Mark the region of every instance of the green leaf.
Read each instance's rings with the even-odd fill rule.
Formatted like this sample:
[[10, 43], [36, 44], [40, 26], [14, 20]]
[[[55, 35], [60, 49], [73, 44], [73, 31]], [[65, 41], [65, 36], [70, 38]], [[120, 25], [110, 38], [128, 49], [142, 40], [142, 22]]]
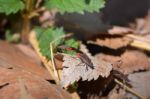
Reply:
[[91, 12], [95, 12], [93, 11], [98, 12], [99, 12], [99, 9], [104, 7], [105, 1], [103, 0], [90, 0], [89, 5], [87, 5], [87, 7], [86, 11]]
[[72, 47], [76, 49], [80, 48], [79, 47], [79, 42], [72, 38], [73, 39], [69, 39], [65, 41], [65, 45]]
[[42, 35], [45, 30], [44, 28], [37, 27], [36, 26], [34, 30], [36, 31], [36, 37], [39, 41], [41, 35]]
[[20, 0], [0, 0], [0, 13], [5, 13], [7, 15], [14, 13], [16, 13], [20, 10], [23, 10], [24, 8], [24, 3]]
[[62, 14], [66, 12], [71, 13], [76, 12], [82, 14], [84, 14], [84, 11], [90, 12], [94, 12], [94, 11], [98, 12], [100, 8], [104, 7], [104, 0], [88, 0], [91, 2], [87, 3], [86, 4], [86, 0], [45, 0], [45, 6], [49, 9], [55, 8], [59, 10]]
[[[36, 31], [38, 40], [41, 53], [45, 56], [50, 59], [50, 54], [51, 56], [50, 49], [50, 43], [61, 36], [63, 36], [65, 34], [63, 30], [63, 28], [49, 28], [45, 29], [41, 28], [36, 28], [35, 31]], [[54, 48], [60, 44], [61, 42], [62, 44], [62, 39], [57, 40], [54, 44]]]
[[18, 34], [12, 34], [10, 30], [6, 30], [5, 35], [5, 39], [9, 42], [18, 42], [20, 37], [20, 35]]
[[[65, 40], [64, 44], [70, 47], [72, 47], [76, 49], [79, 49], [79, 42], [76, 40], [72, 38], [72, 39]], [[78, 53], [74, 51], [72, 51], [74, 50], [70, 51], [65, 50], [64, 53], [72, 55], [76, 55]]]

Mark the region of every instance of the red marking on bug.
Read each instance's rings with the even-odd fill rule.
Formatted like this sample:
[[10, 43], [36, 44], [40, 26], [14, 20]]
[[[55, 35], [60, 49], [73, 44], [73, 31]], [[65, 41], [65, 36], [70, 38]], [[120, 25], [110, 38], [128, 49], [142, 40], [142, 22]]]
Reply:
[[80, 58], [82, 56], [80, 55], [82, 54], [78, 53], [75, 55]]
[[69, 47], [65, 49], [69, 50], [67, 51], [72, 51], [73, 49], [74, 48]]

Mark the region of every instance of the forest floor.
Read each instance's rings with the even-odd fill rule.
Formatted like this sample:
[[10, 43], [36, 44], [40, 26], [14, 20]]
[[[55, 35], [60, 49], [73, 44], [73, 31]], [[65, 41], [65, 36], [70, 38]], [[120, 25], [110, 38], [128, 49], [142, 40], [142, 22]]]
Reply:
[[[49, 72], [44, 66], [43, 60], [39, 54], [35, 49], [33, 42], [27, 45], [20, 43], [10, 43], [6, 40], [0, 41], [0, 98], [3, 99], [71, 99], [69, 98], [77, 99], [81, 98], [82, 99], [88, 98], [89, 99], [121, 99], [125, 98], [138, 99], [138, 98], [149, 99], [150, 97], [150, 26], [150, 13], [144, 18], [136, 19], [136, 23], [130, 23], [129, 27], [112, 26], [114, 27], [108, 30], [108, 34], [100, 37], [95, 38], [95, 40], [89, 40], [86, 45], [83, 45], [80, 50], [86, 54], [90, 56], [94, 59], [94, 66], [97, 62], [98, 66], [94, 68], [95, 71], [88, 72], [84, 72], [84, 66], [79, 67], [73, 67], [78, 61], [71, 57], [67, 56], [71, 60], [63, 59], [65, 61], [56, 61], [57, 66], [62, 64], [73, 65], [71, 67], [67, 67], [65, 73], [69, 73], [69, 71], [72, 71], [70, 75], [66, 74], [68, 78], [64, 78], [63, 84], [68, 86], [69, 83], [76, 81], [77, 85], [75, 89], [71, 90], [67, 87], [68, 88], [63, 88], [58, 84], [54, 84], [54, 80], [53, 75], [49, 74]], [[88, 67], [87, 71], [90, 71], [90, 68]]]

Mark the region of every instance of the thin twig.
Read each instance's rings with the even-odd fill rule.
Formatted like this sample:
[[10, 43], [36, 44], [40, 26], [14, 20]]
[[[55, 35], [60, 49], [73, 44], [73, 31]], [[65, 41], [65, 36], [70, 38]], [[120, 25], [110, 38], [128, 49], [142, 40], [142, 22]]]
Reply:
[[54, 74], [57, 78], [59, 82], [60, 81], [60, 77], [58, 71], [57, 72], [54, 60], [53, 49], [53, 44], [59, 40], [63, 38], [69, 37], [73, 35], [70, 33], [65, 35], [60, 36], [52, 41], [50, 44], [50, 48], [51, 56], [51, 60], [54, 72]]
[[118, 80], [116, 79], [114, 79], [115, 82], [121, 86], [126, 90], [137, 96], [142, 99], [146, 99], [145, 98], [132, 89], [127, 86]]
[[52, 64], [53, 68], [54, 74], [57, 78], [59, 81], [60, 79], [57, 69], [56, 71], [56, 67], [54, 61], [53, 48], [52, 43], [50, 43], [50, 47], [51, 59]]

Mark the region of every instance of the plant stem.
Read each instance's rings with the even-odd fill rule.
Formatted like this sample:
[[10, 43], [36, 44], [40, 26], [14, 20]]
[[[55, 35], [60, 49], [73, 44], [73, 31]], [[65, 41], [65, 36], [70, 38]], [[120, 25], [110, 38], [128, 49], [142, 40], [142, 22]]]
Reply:
[[27, 18], [26, 14], [23, 18], [23, 21], [21, 35], [21, 41], [24, 43], [28, 43], [28, 35], [30, 31], [30, 27], [31, 29], [30, 24], [30, 20], [31, 19]]
[[29, 41], [28, 40], [28, 36], [31, 29], [31, 25], [29, 15], [30, 17], [30, 13], [32, 13], [33, 5], [34, 0], [25, 0], [25, 9], [22, 13], [22, 19], [23, 17], [22, 26], [21, 37], [21, 41], [24, 43], [28, 43]]

